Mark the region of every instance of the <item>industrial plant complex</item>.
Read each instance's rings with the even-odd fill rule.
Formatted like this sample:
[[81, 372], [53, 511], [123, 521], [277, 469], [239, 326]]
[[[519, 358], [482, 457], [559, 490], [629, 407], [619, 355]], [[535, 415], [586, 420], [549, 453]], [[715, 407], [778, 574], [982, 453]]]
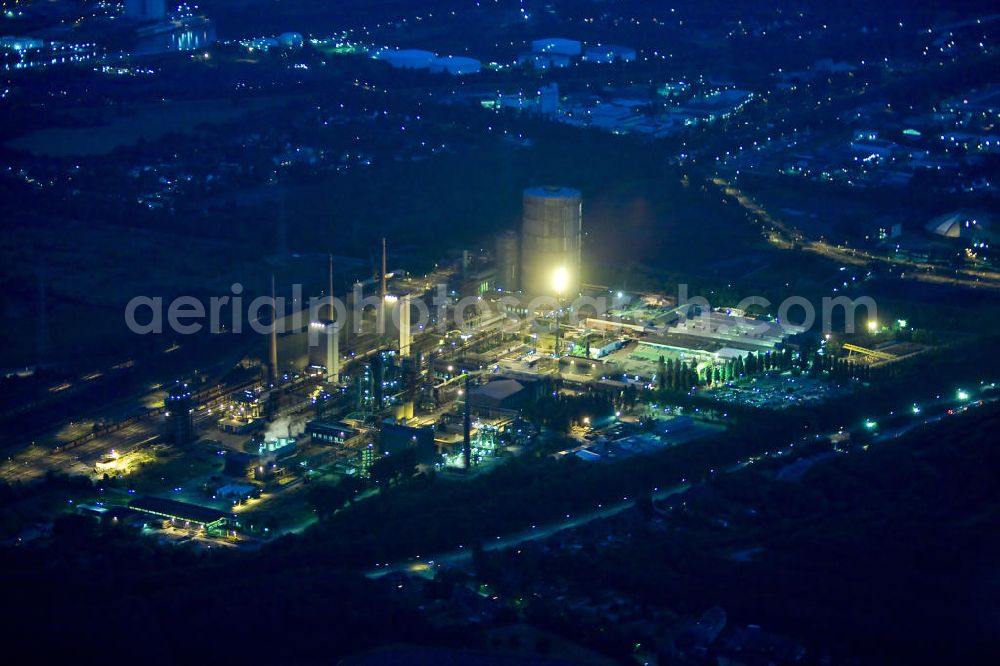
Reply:
[[995, 537], [999, 509], [1000, 263], [996, 252], [1000, 189], [1000, 17], [987, 1], [841, 4], [824, 2], [655, 3], [644, 0], [93, 0], [0, 0], [0, 445], [0, 586], [11, 610], [0, 625], [6, 663], [419, 665], [842, 666], [998, 664]]

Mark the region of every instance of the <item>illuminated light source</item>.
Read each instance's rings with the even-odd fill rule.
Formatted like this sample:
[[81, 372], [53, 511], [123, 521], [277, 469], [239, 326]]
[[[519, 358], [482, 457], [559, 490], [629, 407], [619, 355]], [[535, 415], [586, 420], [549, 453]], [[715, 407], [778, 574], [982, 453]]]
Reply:
[[867, 324], [867, 327], [869, 331], [874, 332], [878, 329], [878, 324], [877, 320], [869, 320]]
[[873, 430], [878, 427], [876, 426], [878, 425], [876, 421], [870, 419], [865, 421], [864, 425], [867, 430]]
[[970, 396], [969, 395], [967, 391], [960, 389], [959, 389], [957, 393], [957, 396], [959, 400], [964, 401], [968, 400]]
[[569, 274], [567, 268], [564, 266], [560, 266], [555, 268], [552, 275], [552, 286], [556, 293], [556, 294], [561, 295], [566, 291], [569, 283]]

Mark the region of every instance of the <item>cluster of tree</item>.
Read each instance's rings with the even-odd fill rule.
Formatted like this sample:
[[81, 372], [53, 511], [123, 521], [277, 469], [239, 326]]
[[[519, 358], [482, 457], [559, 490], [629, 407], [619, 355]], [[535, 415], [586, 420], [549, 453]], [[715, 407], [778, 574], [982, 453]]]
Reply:
[[694, 363], [689, 364], [682, 360], [667, 359], [663, 356], [659, 356], [656, 380], [657, 391], [687, 391], [694, 387], [715, 385], [746, 377], [757, 376], [772, 371], [783, 371], [792, 369], [799, 360], [792, 352], [790, 348], [785, 349], [754, 353], [749, 351], [746, 355], [730, 359], [719, 365], [697, 368]]
[[382, 487], [400, 483], [413, 476], [418, 462], [417, 452], [415, 448], [406, 448], [392, 455], [387, 454], [377, 458], [372, 465], [370, 471], [370, 476], [373, 483]]
[[[304, 565], [291, 560], [274, 561], [262, 552], [204, 552], [182, 547], [166, 547], [127, 528], [80, 515], [68, 515], [56, 520], [51, 537], [12, 547], [0, 547], [0, 581], [6, 598], [17, 601], [18, 612], [5, 620], [4, 636], [18, 638], [8, 641], [8, 655], [31, 655], [32, 660], [48, 663], [110, 661], [116, 663], [173, 664], [190, 657], [191, 645], [198, 645], [199, 660], [215, 663], [248, 663], [259, 660], [275, 663], [327, 663], [354, 652], [393, 642], [435, 641], [441, 639], [417, 612], [394, 602], [380, 585], [329, 566]], [[254, 637], [238, 641], [218, 640], [219, 618], [245, 616], [252, 616], [267, 632], [282, 636], [280, 641]], [[116, 628], [114, 656], [84, 656], [80, 647], [111, 626]], [[66, 618], [53, 641], [53, 617]]]
[[346, 505], [354, 501], [357, 497], [369, 484], [363, 479], [355, 476], [345, 476], [337, 483], [331, 483], [315, 482], [311, 483], [306, 493], [306, 500], [320, 519], [327, 519]]
[[321, 520], [330, 518], [338, 511], [350, 504], [365, 490], [373, 486], [385, 489], [391, 486], [399, 485], [414, 477], [418, 461], [416, 449], [406, 448], [394, 454], [377, 457], [370, 467], [368, 479], [357, 476], [344, 476], [338, 483], [318, 482], [311, 482], [306, 495], [308, 503]]
[[[566, 432], [573, 424], [581, 424], [584, 418], [596, 419], [609, 416], [615, 412], [616, 406], [615, 399], [603, 393], [591, 392], [583, 395], [574, 396], [558, 395], [548, 395], [527, 405], [522, 414], [526, 419], [559, 432]], [[630, 392], [633, 401], [635, 400], [636, 390]], [[625, 400], [625, 396], [621, 396], [620, 400]]]

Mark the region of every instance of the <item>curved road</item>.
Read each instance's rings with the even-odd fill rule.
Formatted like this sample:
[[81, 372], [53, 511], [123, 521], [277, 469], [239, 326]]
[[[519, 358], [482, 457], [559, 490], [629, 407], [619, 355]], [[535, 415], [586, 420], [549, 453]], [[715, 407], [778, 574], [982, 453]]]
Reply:
[[[998, 402], [1000, 395], [981, 396], [996, 389], [996, 383], [983, 384], [977, 389], [981, 397], [977, 400], [970, 397], [958, 400], [940, 397], [923, 404], [918, 412], [913, 413], [913, 419], [903, 424], [876, 434], [872, 443], [882, 442], [897, 438], [914, 429], [940, 421], [949, 416], [964, 412], [971, 407]], [[625, 497], [621, 501], [574, 516], [567, 515], [563, 520], [543, 526], [533, 526], [529, 529], [503, 536], [484, 543], [483, 548], [488, 551], [506, 549], [528, 541], [543, 539], [559, 532], [577, 527], [596, 520], [616, 515], [635, 506], [635, 499]], [[428, 558], [416, 557], [403, 561], [378, 565], [364, 573], [368, 578], [376, 579], [391, 573], [402, 572], [433, 577], [436, 569], [469, 561], [472, 556], [472, 549], [460, 545], [457, 549]], [[689, 489], [691, 484], [684, 480], [667, 488], [654, 489], [653, 500], [661, 500]], [[785, 448], [765, 453], [762, 457], [779, 458], [788, 456], [796, 451], [794, 441]], [[756, 460], [739, 461], [721, 470], [723, 474], [735, 472], [751, 464]], [[822, 439], [822, 435], [813, 435], [797, 441], [804, 442]], [[886, 419], [899, 417], [906, 412], [893, 412], [882, 416]]]

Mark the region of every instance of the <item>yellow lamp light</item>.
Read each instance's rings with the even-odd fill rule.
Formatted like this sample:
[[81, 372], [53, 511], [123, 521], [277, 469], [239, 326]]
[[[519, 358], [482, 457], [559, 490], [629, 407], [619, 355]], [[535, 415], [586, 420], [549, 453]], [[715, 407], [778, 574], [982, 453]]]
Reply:
[[567, 290], [569, 283], [569, 273], [565, 266], [561, 266], [554, 269], [552, 276], [552, 285], [557, 295], [562, 295]]

